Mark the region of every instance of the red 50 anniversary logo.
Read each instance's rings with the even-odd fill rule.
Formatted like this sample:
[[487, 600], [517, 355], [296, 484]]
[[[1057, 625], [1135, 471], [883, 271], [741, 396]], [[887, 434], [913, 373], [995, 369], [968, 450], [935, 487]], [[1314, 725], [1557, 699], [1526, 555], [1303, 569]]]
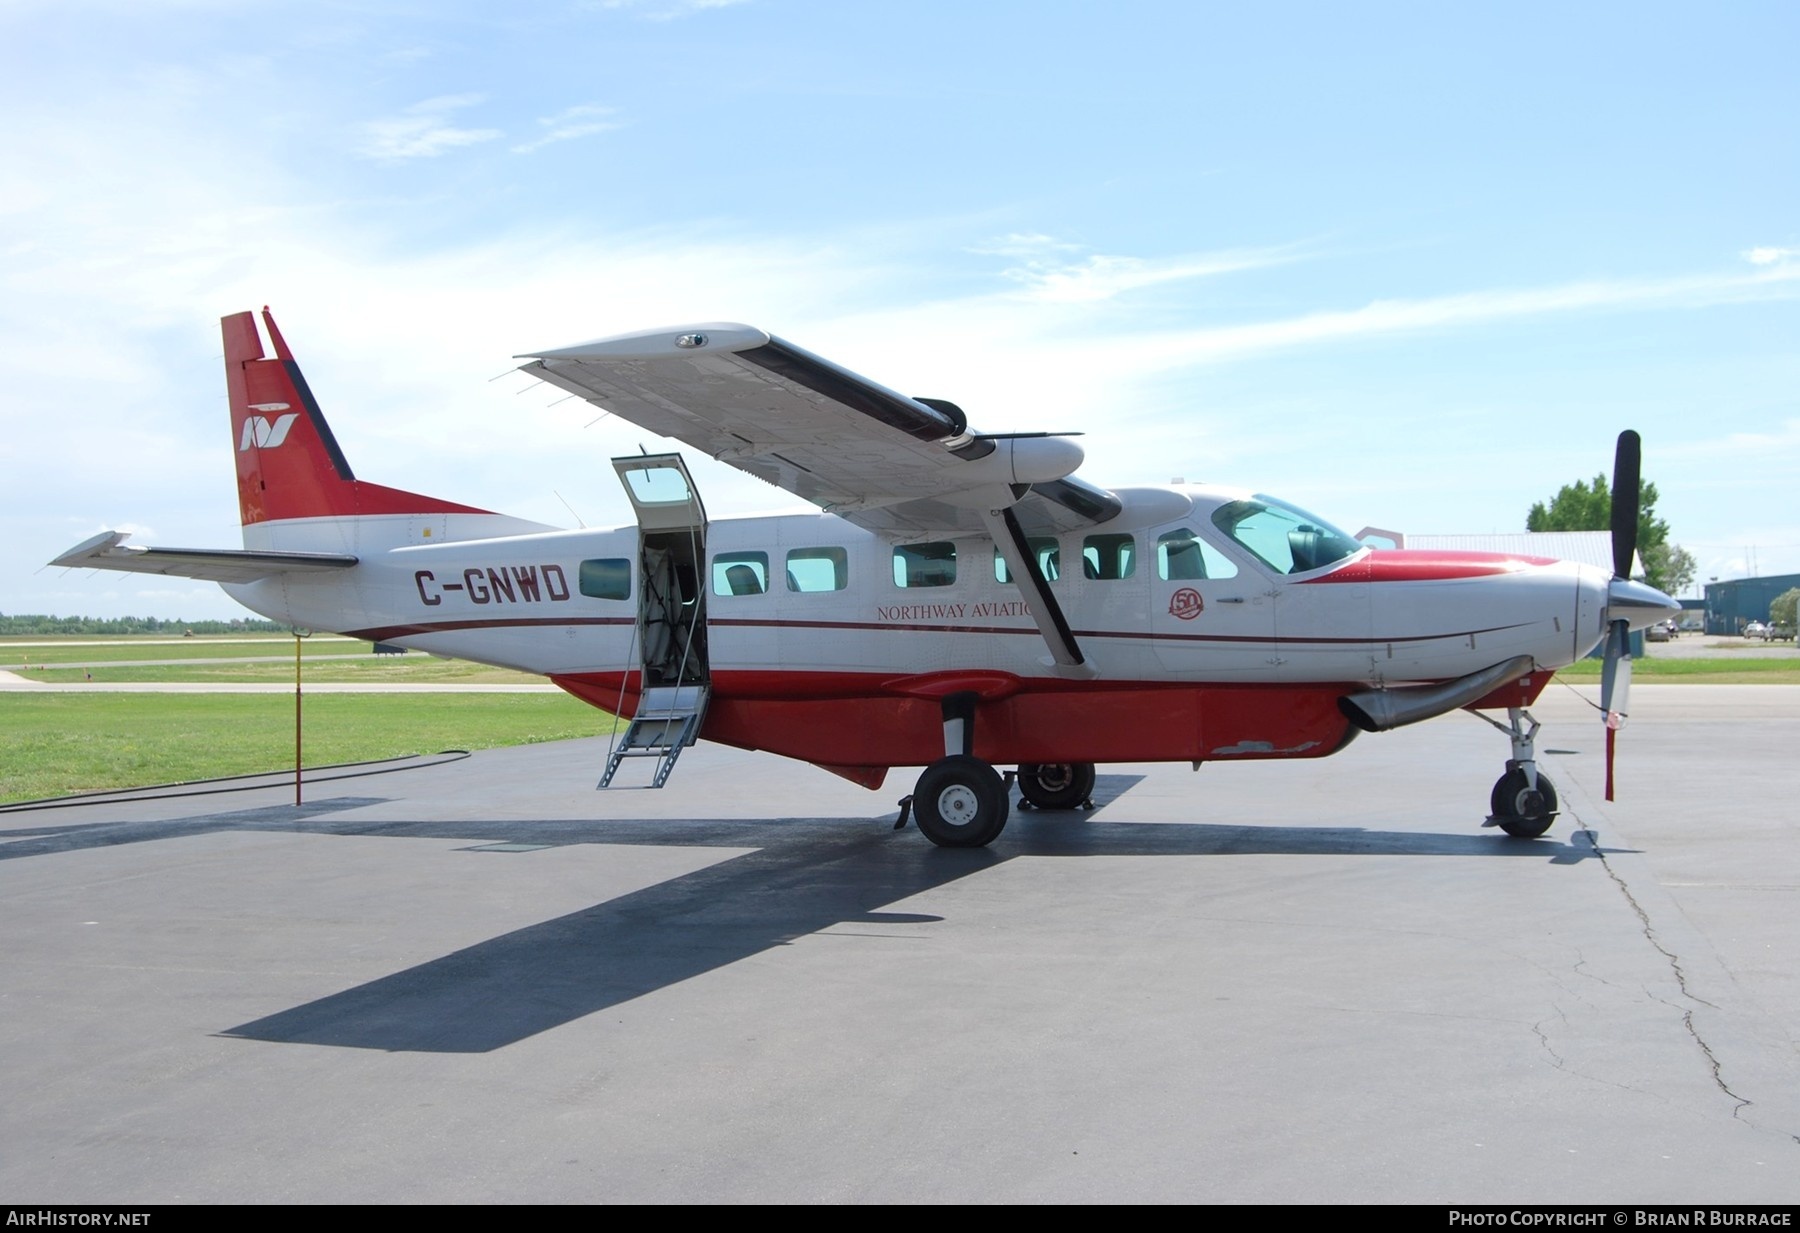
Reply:
[[1176, 591], [1171, 599], [1169, 609], [1170, 614], [1182, 620], [1193, 620], [1203, 611], [1204, 603], [1200, 594], [1193, 588], [1184, 587]]

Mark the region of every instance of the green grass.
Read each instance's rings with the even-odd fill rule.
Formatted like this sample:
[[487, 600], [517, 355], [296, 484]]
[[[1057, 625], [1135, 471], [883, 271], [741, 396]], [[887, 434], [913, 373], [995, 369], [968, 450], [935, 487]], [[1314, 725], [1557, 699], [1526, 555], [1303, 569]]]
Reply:
[[[0, 668], [33, 680], [62, 684], [87, 681], [150, 683], [285, 683], [293, 681], [293, 638], [285, 635], [232, 635], [165, 640], [160, 636], [104, 640], [126, 645], [105, 645], [88, 638], [54, 639], [55, 645], [22, 647], [17, 643], [53, 639], [0, 639]], [[305, 682], [521, 684], [545, 682], [532, 674], [410, 652], [403, 655], [373, 655], [367, 641], [318, 634], [301, 641], [303, 676]], [[268, 662], [242, 664], [222, 660], [262, 658]]]
[[[547, 677], [458, 660], [445, 660], [419, 654], [305, 663], [302, 667], [302, 686], [314, 683], [412, 684], [549, 684]], [[252, 664], [178, 664], [32, 670], [11, 669], [27, 679], [55, 683], [93, 681], [131, 683], [279, 683], [292, 685], [295, 666], [289, 661]]]
[[[157, 659], [232, 657], [275, 655], [292, 659], [294, 639], [289, 635], [244, 634], [184, 638], [163, 634], [105, 638], [81, 636], [0, 637], [0, 668], [17, 671], [23, 666]], [[332, 635], [317, 635], [301, 640], [303, 657], [371, 652], [371, 643]]]
[[[0, 802], [292, 768], [294, 711], [292, 695], [0, 693]], [[316, 695], [305, 700], [304, 759], [307, 766], [435, 752], [449, 748], [477, 749], [601, 735], [613, 730], [613, 718], [564, 694]]]
[[[1686, 658], [1643, 658], [1634, 660], [1632, 666], [1633, 680], [1651, 680], [1661, 683], [1752, 684], [1800, 684], [1800, 653], [1791, 660], [1754, 658], [1710, 659]], [[1573, 681], [1601, 679], [1602, 666], [1601, 660], [1585, 659], [1557, 672], [1559, 678]]]

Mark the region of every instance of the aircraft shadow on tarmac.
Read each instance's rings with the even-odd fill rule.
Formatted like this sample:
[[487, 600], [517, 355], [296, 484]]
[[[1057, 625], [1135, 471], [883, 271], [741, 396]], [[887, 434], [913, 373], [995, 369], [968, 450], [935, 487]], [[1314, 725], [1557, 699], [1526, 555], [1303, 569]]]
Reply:
[[[571, 914], [511, 932], [381, 979], [227, 1030], [226, 1035], [259, 1040], [401, 1051], [480, 1052], [492, 1050], [824, 929], [848, 923], [926, 921], [936, 918], [881, 912], [882, 907], [999, 865], [1016, 856], [1306, 854], [1520, 855], [1568, 863], [1595, 855], [1588, 844], [1519, 843], [1494, 835], [1439, 835], [1332, 828], [1190, 824], [1111, 824], [1091, 821], [1093, 814], [1023, 814], [991, 849], [947, 850], [840, 818], [675, 821], [658, 819], [492, 823], [482, 829], [493, 841], [523, 844], [616, 843], [755, 847], [754, 851]], [[328, 826], [349, 833], [470, 836], [469, 824], [389, 823], [368, 829], [348, 822]], [[1104, 785], [1115, 798], [1136, 779], [1118, 775], [1125, 783]]]
[[[923, 923], [937, 918], [880, 909], [1022, 856], [1190, 856], [1260, 854], [1524, 857], [1568, 865], [1601, 854], [1587, 840], [1515, 842], [1493, 832], [1444, 834], [1333, 827], [1099, 821], [1089, 812], [1020, 814], [993, 847], [969, 850], [937, 849], [910, 833], [893, 834], [891, 820], [866, 818], [367, 821], [334, 816], [382, 799], [348, 796], [297, 808], [284, 806], [142, 823], [81, 824], [0, 843], [0, 860], [224, 831], [268, 830], [360, 836], [450, 838], [531, 849], [581, 844], [747, 847], [755, 850], [575, 912], [500, 935], [408, 969], [226, 1030], [226, 1037], [396, 1051], [465, 1053], [490, 1051], [833, 926], [860, 923]], [[1114, 800], [1138, 781], [1135, 776], [1105, 776], [1095, 792], [1097, 805]]]

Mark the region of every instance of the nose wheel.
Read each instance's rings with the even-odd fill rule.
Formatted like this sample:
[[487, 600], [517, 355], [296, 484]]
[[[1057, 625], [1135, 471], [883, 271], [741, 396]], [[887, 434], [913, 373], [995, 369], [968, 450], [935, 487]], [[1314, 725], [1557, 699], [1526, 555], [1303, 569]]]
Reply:
[[1495, 783], [1490, 799], [1491, 813], [1490, 822], [1513, 838], [1534, 839], [1542, 836], [1549, 830], [1557, 814], [1559, 802], [1555, 788], [1548, 776], [1537, 772], [1535, 787], [1529, 782], [1523, 769], [1509, 765], [1509, 770]]
[[1535, 761], [1535, 738], [1541, 726], [1527, 711], [1509, 707], [1509, 724], [1503, 725], [1479, 712], [1471, 712], [1508, 734], [1511, 741], [1513, 757], [1506, 762], [1506, 771], [1495, 784], [1490, 797], [1490, 815], [1483, 825], [1497, 827], [1512, 838], [1535, 839], [1548, 832], [1557, 814], [1559, 803], [1555, 787], [1548, 777], [1538, 770]]

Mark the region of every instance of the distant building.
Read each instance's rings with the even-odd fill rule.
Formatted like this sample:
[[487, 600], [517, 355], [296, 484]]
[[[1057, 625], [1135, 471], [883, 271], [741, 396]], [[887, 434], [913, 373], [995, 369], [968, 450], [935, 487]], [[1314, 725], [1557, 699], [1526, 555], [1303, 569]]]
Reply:
[[1800, 573], [1708, 583], [1704, 588], [1706, 633], [1717, 635], [1736, 635], [1752, 621], [1768, 622], [1771, 602], [1781, 594], [1800, 585]]

